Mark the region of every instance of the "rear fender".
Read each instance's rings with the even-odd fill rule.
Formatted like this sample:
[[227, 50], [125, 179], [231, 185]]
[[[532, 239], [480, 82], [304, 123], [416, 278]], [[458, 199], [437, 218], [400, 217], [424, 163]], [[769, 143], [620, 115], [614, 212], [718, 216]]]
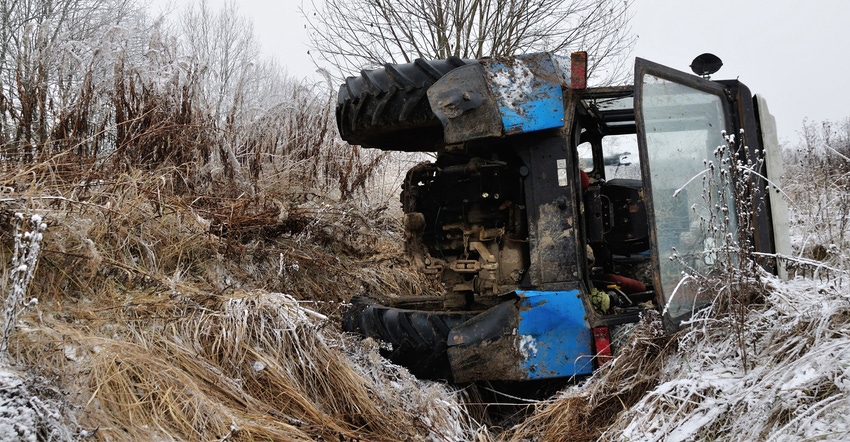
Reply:
[[520, 291], [518, 299], [500, 304], [453, 328], [448, 337], [448, 355], [455, 382], [467, 382], [479, 380], [530, 380], [566, 377], [589, 374], [593, 371], [592, 333], [586, 318], [586, 311], [578, 290], [566, 291]]
[[461, 67], [450, 72], [441, 78], [428, 89], [427, 95], [432, 110], [443, 125], [445, 142], [450, 144], [488, 137], [496, 137], [564, 127], [564, 86], [570, 82], [561, 65], [570, 63], [550, 53], [539, 53], [504, 58], [482, 59], [478, 64]]

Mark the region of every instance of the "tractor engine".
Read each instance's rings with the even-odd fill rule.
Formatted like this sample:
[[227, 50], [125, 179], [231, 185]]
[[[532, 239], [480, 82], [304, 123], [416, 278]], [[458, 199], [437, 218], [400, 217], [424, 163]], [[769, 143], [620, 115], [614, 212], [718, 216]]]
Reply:
[[473, 303], [486, 305], [497, 302], [496, 296], [516, 290], [528, 267], [528, 237], [521, 174], [524, 169], [518, 159], [493, 154], [478, 156], [466, 154], [443, 153], [435, 162], [421, 163], [409, 170], [404, 181], [401, 198], [406, 236], [406, 252], [419, 269], [427, 273], [439, 275], [446, 288], [446, 308], [462, 308]]

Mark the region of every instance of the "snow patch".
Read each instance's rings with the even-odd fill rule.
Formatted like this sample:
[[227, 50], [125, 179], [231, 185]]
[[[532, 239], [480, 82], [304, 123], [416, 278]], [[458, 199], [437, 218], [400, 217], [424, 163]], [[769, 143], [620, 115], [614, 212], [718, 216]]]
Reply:
[[520, 335], [519, 342], [519, 350], [524, 359], [530, 359], [536, 356], [538, 352], [536, 341], [534, 337], [530, 335]]
[[30, 386], [34, 381], [8, 367], [0, 366], [0, 442], [21, 442], [52, 441], [61, 442], [79, 440], [72, 427], [77, 427], [72, 423], [66, 421], [65, 403], [61, 400], [39, 397]]

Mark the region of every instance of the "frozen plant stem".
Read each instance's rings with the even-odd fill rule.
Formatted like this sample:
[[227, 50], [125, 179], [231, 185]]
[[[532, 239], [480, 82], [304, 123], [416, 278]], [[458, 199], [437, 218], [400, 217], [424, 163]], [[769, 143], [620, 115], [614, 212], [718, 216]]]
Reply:
[[13, 229], [15, 245], [9, 276], [10, 288], [4, 303], [2, 330], [2, 341], [0, 341], [0, 359], [8, 358], [8, 345], [11, 334], [15, 327], [19, 306], [25, 308], [37, 304], [37, 298], [25, 302], [25, 297], [28, 285], [34, 273], [44, 232], [47, 226], [39, 215], [34, 215], [29, 219], [30, 230], [26, 232], [21, 232], [24, 215], [16, 212]]

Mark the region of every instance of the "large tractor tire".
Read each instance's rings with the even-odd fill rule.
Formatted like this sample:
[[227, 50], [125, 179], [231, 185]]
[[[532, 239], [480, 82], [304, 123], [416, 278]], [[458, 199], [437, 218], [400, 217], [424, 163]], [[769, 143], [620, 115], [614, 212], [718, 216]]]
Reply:
[[429, 87], [441, 77], [455, 68], [478, 61], [451, 57], [445, 60], [429, 60], [417, 59], [413, 63], [392, 65], [388, 64], [379, 69], [362, 71], [360, 76], [347, 78], [345, 84], [340, 87], [336, 112], [338, 129], [342, 138], [349, 143], [388, 150], [415, 151], [432, 151], [442, 144], [443, 136], [442, 126], [431, 110], [426, 94]]
[[447, 353], [447, 339], [452, 328], [475, 316], [476, 312], [454, 312], [419, 310], [413, 310], [384, 306], [369, 298], [355, 297], [352, 301], [352, 308], [345, 313], [343, 320], [343, 330], [377, 339], [391, 345], [391, 349], [382, 350], [382, 355], [397, 364], [407, 367], [411, 373], [418, 377], [426, 379], [453, 381]]

